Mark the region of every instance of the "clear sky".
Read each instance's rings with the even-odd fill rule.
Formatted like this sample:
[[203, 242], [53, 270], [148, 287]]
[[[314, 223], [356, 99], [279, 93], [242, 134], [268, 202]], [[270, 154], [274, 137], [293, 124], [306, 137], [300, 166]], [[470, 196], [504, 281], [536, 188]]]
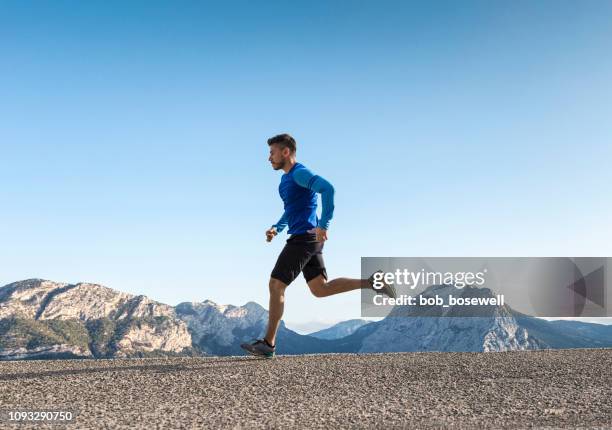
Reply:
[[[612, 2], [606, 1], [221, 1], [33, 1], [0, 1], [0, 262], [0, 285], [33, 277], [73, 283], [86, 280], [172, 304], [191, 300], [238, 304], [253, 300], [267, 306], [267, 281], [285, 237], [266, 244], [264, 231], [282, 215], [282, 204], [277, 191], [280, 175], [269, 167], [267, 137], [289, 131], [298, 141], [298, 160], [336, 186], [336, 208], [324, 254], [330, 276], [359, 276], [361, 256], [612, 256], [610, 184], [612, 180]], [[301, 277], [287, 291], [285, 320], [296, 325], [360, 317], [359, 292], [323, 299], [313, 298]]]

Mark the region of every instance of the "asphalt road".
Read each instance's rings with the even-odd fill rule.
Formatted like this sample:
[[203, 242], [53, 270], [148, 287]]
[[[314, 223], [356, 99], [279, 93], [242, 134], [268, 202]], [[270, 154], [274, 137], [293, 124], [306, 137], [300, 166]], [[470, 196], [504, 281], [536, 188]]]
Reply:
[[[71, 428], [440, 428], [562, 428], [587, 427], [612, 428], [612, 349], [604, 350], [577, 350], [494, 353], [404, 353], [390, 354], [285, 356], [267, 360], [244, 357], [0, 362], [0, 406], [3, 421], [0, 427], [9, 427], [9, 411], [69, 411], [75, 414]], [[41, 427], [41, 422], [11, 424], [15, 428]], [[65, 428], [66, 423], [56, 423], [53, 428]]]

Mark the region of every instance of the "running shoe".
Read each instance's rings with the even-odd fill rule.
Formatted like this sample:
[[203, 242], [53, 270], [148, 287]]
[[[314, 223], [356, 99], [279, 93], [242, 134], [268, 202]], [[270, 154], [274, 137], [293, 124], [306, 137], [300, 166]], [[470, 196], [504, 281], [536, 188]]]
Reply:
[[374, 275], [377, 273], [383, 273], [383, 270], [378, 270], [369, 277], [368, 280], [370, 284], [372, 289], [379, 294], [383, 294], [389, 296], [387, 297], [396, 298], [397, 296], [396, 291], [393, 285], [389, 284], [382, 280], [383, 286], [379, 288], [374, 287]]
[[275, 355], [275, 347], [270, 347], [267, 342], [263, 339], [259, 339], [251, 343], [242, 343], [240, 346], [245, 350], [252, 355], [256, 356], [260, 356], [268, 358], [273, 358]]

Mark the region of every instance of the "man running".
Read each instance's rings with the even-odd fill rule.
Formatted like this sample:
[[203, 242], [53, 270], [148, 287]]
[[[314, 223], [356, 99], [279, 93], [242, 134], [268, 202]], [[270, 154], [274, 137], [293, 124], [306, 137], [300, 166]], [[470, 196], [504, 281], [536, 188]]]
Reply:
[[[366, 280], [359, 279], [339, 278], [328, 281], [322, 254], [323, 246], [334, 210], [334, 188], [329, 182], [320, 176], [314, 174], [307, 168], [296, 161], [296, 142], [289, 134], [280, 134], [267, 140], [270, 152], [269, 160], [274, 170], [284, 170], [278, 190], [284, 203], [284, 212], [279, 221], [265, 232], [268, 243], [287, 226], [290, 235], [272, 271], [269, 283], [269, 318], [266, 336], [252, 343], [245, 343], [240, 346], [253, 355], [273, 357], [275, 353], [276, 334], [283, 314], [285, 289], [301, 272], [314, 296], [324, 297], [362, 288], [373, 288], [372, 277]], [[391, 285], [384, 285], [378, 292], [395, 298], [395, 291]], [[322, 206], [321, 219], [317, 218], [317, 193], [321, 194]]]

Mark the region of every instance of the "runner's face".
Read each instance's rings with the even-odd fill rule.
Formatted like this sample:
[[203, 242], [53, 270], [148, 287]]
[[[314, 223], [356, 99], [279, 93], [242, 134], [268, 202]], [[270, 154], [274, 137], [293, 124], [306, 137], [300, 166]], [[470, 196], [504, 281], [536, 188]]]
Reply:
[[278, 144], [273, 144], [269, 146], [270, 152], [269, 160], [274, 170], [278, 170], [283, 169], [289, 157], [289, 152], [290, 152], [288, 148], [281, 148]]

